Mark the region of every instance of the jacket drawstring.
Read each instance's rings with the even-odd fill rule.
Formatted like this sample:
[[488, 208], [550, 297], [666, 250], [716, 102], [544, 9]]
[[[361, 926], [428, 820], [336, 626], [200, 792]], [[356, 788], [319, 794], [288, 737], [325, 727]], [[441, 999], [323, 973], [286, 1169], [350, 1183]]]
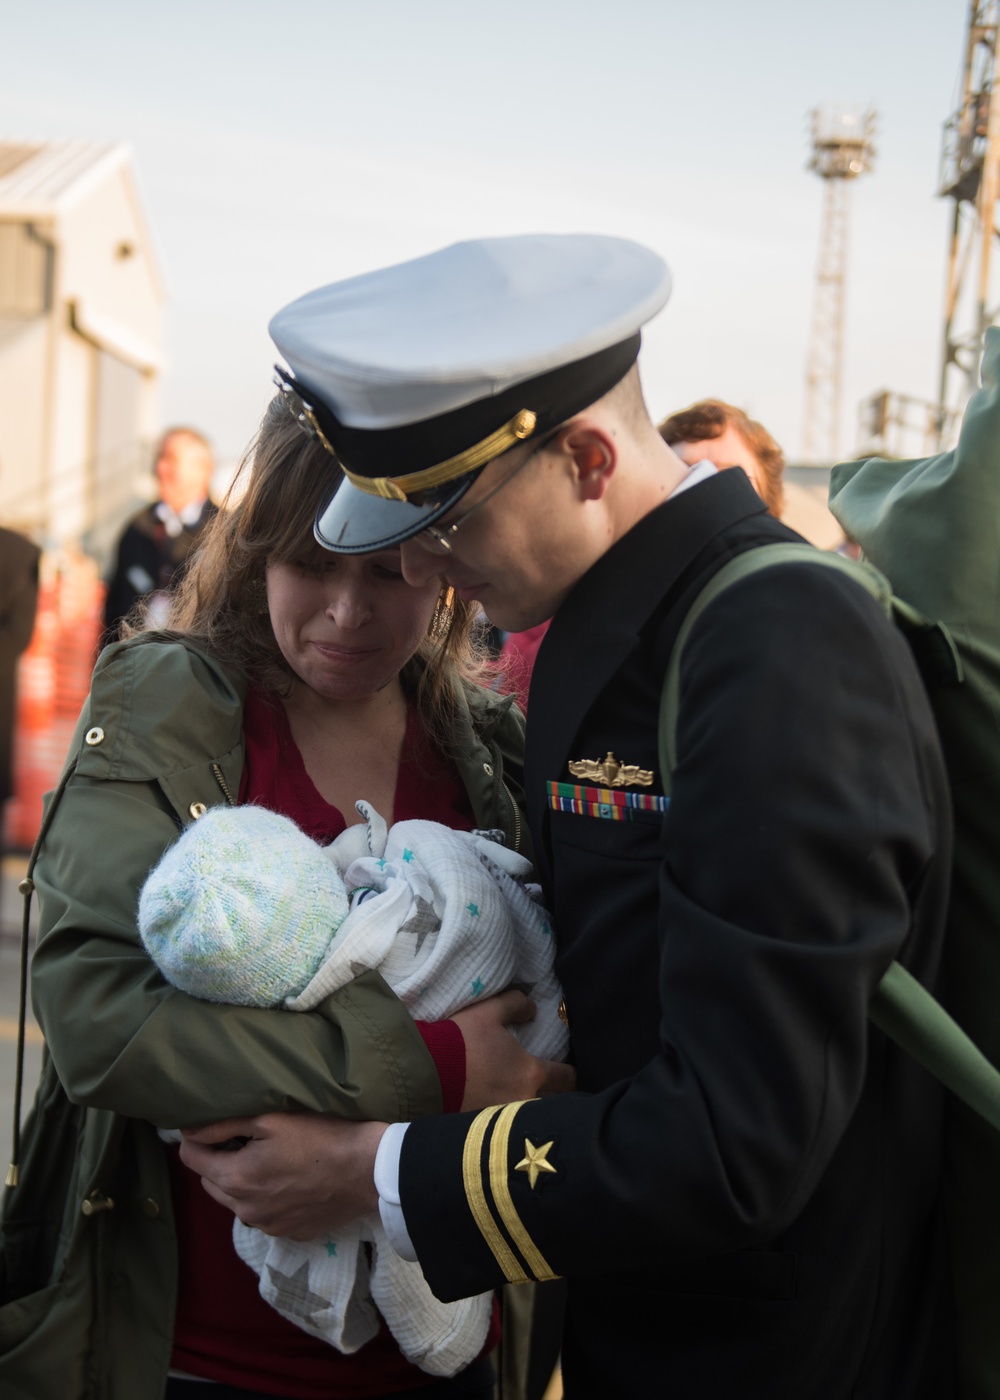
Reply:
[[67, 768], [54, 792], [29, 857], [27, 873], [18, 886], [23, 902], [19, 976], [19, 996], [15, 1069], [11, 1158], [5, 1177], [5, 1186], [11, 1190], [18, 1185], [21, 1129], [21, 1109], [23, 1082], [27, 1003], [29, 933], [31, 901], [34, 890], [33, 872], [44, 839], [66, 785], [76, 768], [77, 761], [75, 757]]

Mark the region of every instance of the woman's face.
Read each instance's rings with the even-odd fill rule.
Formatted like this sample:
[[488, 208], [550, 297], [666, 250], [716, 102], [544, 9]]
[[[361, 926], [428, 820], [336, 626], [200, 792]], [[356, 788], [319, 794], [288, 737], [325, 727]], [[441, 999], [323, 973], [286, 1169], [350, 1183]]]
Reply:
[[398, 675], [428, 632], [441, 586], [436, 578], [416, 588], [402, 578], [398, 549], [361, 556], [345, 556], [322, 552], [303, 565], [268, 563], [266, 573], [268, 609], [273, 632], [281, 653], [299, 680], [325, 699], [358, 700], [378, 692]]

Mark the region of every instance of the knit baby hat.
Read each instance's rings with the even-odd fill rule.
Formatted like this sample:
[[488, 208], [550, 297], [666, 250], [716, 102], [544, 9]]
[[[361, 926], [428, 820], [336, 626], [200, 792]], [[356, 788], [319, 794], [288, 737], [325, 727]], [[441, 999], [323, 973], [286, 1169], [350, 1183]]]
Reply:
[[139, 897], [139, 933], [149, 954], [169, 983], [201, 999], [248, 1006], [273, 1006], [303, 989], [316, 972], [350, 907], [344, 884], [330, 856], [287, 818], [258, 806], [213, 807], [189, 827], [150, 873]]

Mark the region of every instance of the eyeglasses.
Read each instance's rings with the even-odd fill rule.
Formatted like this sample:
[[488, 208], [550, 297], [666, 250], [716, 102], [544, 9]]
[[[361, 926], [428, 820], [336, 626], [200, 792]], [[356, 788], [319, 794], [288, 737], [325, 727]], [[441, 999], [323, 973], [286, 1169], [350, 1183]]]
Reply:
[[453, 540], [459, 529], [484, 505], [501, 491], [505, 487], [554, 439], [558, 432], [558, 428], [543, 438], [521, 462], [501, 481], [476, 502], [459, 518], [443, 528], [432, 525], [427, 526], [413, 537], [429, 553], [440, 555], [450, 555], [453, 551]]

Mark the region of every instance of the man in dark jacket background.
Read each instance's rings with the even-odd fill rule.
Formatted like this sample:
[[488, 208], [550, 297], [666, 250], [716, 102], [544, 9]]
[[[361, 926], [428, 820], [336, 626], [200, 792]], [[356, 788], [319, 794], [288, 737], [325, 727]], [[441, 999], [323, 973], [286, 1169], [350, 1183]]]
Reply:
[[0, 529], [0, 812], [13, 791], [12, 746], [15, 717], [17, 660], [31, 642], [37, 602], [39, 549], [21, 534], [8, 529]]
[[164, 433], [159, 443], [154, 468], [159, 490], [159, 499], [136, 514], [126, 527], [120, 539], [105, 601], [102, 645], [117, 639], [122, 622], [140, 598], [147, 598], [153, 624], [163, 620], [165, 596], [197, 544], [199, 535], [217, 511], [208, 494], [214, 465], [211, 446], [203, 435], [191, 427], [172, 427]]

